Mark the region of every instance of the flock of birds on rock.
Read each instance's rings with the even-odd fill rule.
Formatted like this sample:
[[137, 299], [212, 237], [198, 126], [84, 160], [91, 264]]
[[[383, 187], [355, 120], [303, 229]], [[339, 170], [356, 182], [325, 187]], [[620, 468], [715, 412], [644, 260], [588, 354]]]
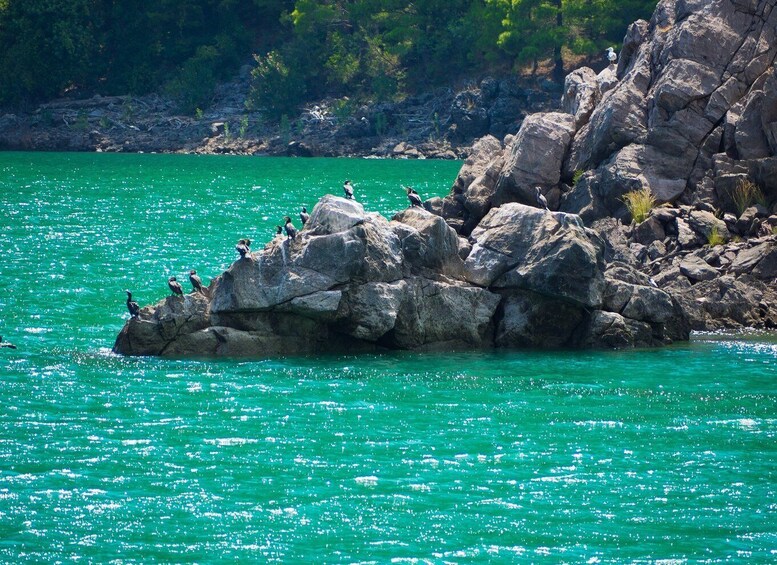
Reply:
[[[202, 283], [201, 279], [197, 273], [193, 268], [189, 273], [189, 279], [192, 286], [192, 293], [198, 293], [205, 294], [206, 290]], [[125, 290], [127, 296], [126, 305], [131, 318], [135, 319], [139, 317], [140, 309], [138, 303], [132, 300], [132, 294], [130, 290]], [[168, 287], [174, 296], [183, 296], [184, 292], [182, 286], [177, 280], [176, 276], [170, 276], [168, 279]]]
[[[298, 233], [297, 229], [293, 224], [290, 216], [283, 216], [284, 226], [276, 226], [276, 236], [286, 233], [287, 239], [295, 240]], [[241, 238], [236, 245], [236, 250], [239, 254], [241, 259], [251, 259], [251, 240], [247, 238]], [[190, 270], [189, 277], [192, 287], [192, 292], [205, 294], [206, 290], [195, 270]], [[423, 203], [419, 194], [412, 187], [404, 186], [411, 207], [422, 207]], [[131, 292], [126, 290], [127, 297], [126, 304], [131, 317], [135, 320], [139, 316], [140, 308], [137, 302], [133, 301]], [[174, 296], [184, 296], [183, 288], [174, 275], [168, 278], [168, 286]], [[537, 207], [549, 210], [547, 199], [543, 194], [540, 186], [535, 186], [535, 196]], [[344, 197], [349, 200], [354, 200], [354, 187], [350, 180], [346, 180], [343, 185]], [[306, 206], [302, 206], [299, 216], [302, 225], [304, 226], [310, 218]]]
[[[290, 216], [283, 216], [284, 226], [277, 225], [275, 235], [282, 235], [284, 231], [288, 239], [295, 240], [298, 232], [292, 221]], [[235, 248], [241, 259], [251, 259], [251, 240], [247, 238], [241, 238]], [[192, 287], [192, 292], [205, 294], [206, 290], [195, 270], [190, 270], [189, 277]], [[126, 289], [127, 298], [126, 305], [132, 319], [139, 318], [140, 308], [138, 303], [132, 300], [132, 293]], [[422, 200], [418, 193], [411, 187], [404, 187], [411, 207], [422, 207]], [[184, 292], [182, 287], [175, 276], [170, 276], [168, 280], [168, 286], [173, 296], [183, 296]], [[354, 187], [350, 180], [346, 180], [343, 185], [344, 197], [349, 200], [354, 200]], [[306, 206], [302, 206], [299, 216], [302, 226], [306, 224], [310, 217]]]

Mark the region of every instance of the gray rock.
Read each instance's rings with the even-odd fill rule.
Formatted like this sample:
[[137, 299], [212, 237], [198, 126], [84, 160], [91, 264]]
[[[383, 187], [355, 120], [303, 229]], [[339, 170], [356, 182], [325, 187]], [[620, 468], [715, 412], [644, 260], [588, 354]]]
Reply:
[[399, 310], [401, 304], [408, 285], [405, 281], [399, 281], [395, 283], [369, 283], [352, 287], [346, 292], [337, 316], [340, 321], [339, 330], [361, 340], [377, 341], [388, 332], [394, 328]]
[[702, 243], [702, 240], [698, 234], [693, 230], [692, 230], [687, 221], [681, 218], [676, 219], [677, 233], [677, 241], [679, 246], [684, 249], [688, 249], [696, 247]]
[[465, 191], [474, 182], [476, 178], [481, 177], [488, 171], [492, 162], [496, 159], [502, 159], [502, 154], [503, 148], [499, 140], [492, 136], [488, 135], [475, 142], [469, 155], [464, 161], [453, 186]]
[[736, 221], [735, 228], [738, 233], [748, 236], [756, 235], [760, 226], [758, 219], [765, 218], [769, 216], [768, 210], [764, 206], [757, 204], [758, 205], [751, 206], [744, 210], [740, 216]]
[[463, 91], [457, 95], [452, 105], [450, 113], [450, 124], [456, 137], [465, 138], [472, 138], [484, 136], [488, 133], [490, 123], [487, 109], [482, 104], [482, 100], [478, 93], [471, 91]]
[[575, 331], [585, 317], [584, 309], [567, 301], [550, 298], [527, 291], [516, 291], [503, 298], [503, 311], [496, 330], [495, 343], [498, 347], [517, 348], [536, 348], [547, 349], [565, 347], [574, 345]]
[[587, 122], [601, 96], [596, 74], [590, 67], [582, 67], [573, 71], [566, 76], [561, 104], [564, 111], [574, 116], [576, 128], [579, 128]]
[[330, 195], [325, 195], [317, 204], [312, 211], [304, 229], [312, 235], [330, 235], [348, 230], [365, 221], [367, 216], [361, 203], [355, 200], [351, 200]]
[[712, 280], [718, 276], [718, 271], [701, 258], [693, 255], [689, 255], [681, 261], [679, 269], [681, 273], [693, 281], [699, 281]]
[[278, 311], [286, 311], [319, 320], [329, 320], [334, 319], [339, 307], [342, 296], [342, 291], [338, 290], [331, 291], [321, 291], [305, 296], [300, 296], [293, 299], [290, 302], [279, 305]]
[[654, 261], [663, 256], [667, 254], [667, 250], [665, 244], [661, 241], [654, 241], [648, 246], [647, 251], [648, 258], [652, 261]]
[[635, 241], [647, 246], [658, 240], [663, 240], [666, 236], [665, 231], [662, 224], [657, 217], [651, 216], [636, 226], [634, 230], [634, 237]]
[[738, 253], [729, 270], [737, 275], [745, 273], [753, 273], [761, 278], [768, 279], [777, 276], [772, 273], [777, 272], [777, 244], [773, 241], [768, 241], [744, 250]]
[[598, 240], [593, 240], [585, 230], [574, 224], [561, 225], [550, 212], [519, 204], [507, 204], [491, 210], [472, 235], [476, 242], [465, 262], [464, 276], [469, 282], [485, 287], [528, 290], [551, 297], [568, 300], [587, 306], [598, 306], [601, 302], [601, 293], [603, 289], [603, 250]]
[[422, 349], [429, 350], [488, 346], [492, 343], [490, 333], [493, 315], [500, 301], [500, 296], [486, 290], [459, 283], [446, 283], [417, 278], [407, 280], [408, 286], [397, 317], [390, 341], [393, 346], [405, 349]]
[[596, 76], [596, 83], [598, 92], [603, 95], [614, 88], [618, 82], [617, 73], [617, 67], [614, 65], [609, 65]]
[[509, 202], [535, 203], [535, 186], [550, 187], [557, 185], [560, 181], [562, 164], [568, 147], [575, 132], [575, 120], [573, 116], [560, 113], [545, 113], [528, 116], [524, 121], [512, 144], [503, 169], [496, 185], [492, 203], [498, 205]]
[[159, 302], [153, 307], [144, 307], [137, 318], [128, 320], [118, 336], [113, 348], [114, 352], [145, 356], [170, 354], [170, 345], [181, 336], [206, 328], [210, 323], [210, 313], [208, 300], [204, 295], [197, 293], [180, 296], [171, 296]]
[[737, 279], [727, 274], [713, 280], [700, 282], [682, 291], [673, 293], [689, 317], [692, 330], [709, 331], [747, 327], [756, 328], [772, 327], [777, 315], [774, 306], [775, 293], [766, 284], [746, 276]]
[[716, 218], [713, 213], [695, 210], [690, 213], [688, 220], [689, 225], [704, 242], [708, 241], [713, 231], [714, 231], [725, 240], [729, 240], [731, 236], [724, 221]]
[[393, 222], [399, 222], [414, 229], [419, 235], [419, 246], [411, 251], [403, 245], [406, 259], [412, 264], [440, 272], [445, 275], [459, 277], [464, 267], [459, 255], [459, 238], [455, 231], [447, 224], [443, 218], [420, 209], [412, 207], [396, 214], [392, 219]]
[[653, 335], [653, 330], [649, 324], [628, 319], [614, 312], [594, 311], [582, 333], [580, 342], [583, 346], [592, 347], [619, 349], [656, 346], [661, 344]]

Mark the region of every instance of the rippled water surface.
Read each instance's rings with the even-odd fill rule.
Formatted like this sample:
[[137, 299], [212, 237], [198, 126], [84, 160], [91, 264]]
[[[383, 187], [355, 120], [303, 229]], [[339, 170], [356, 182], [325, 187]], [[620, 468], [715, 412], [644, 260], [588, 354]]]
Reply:
[[235, 257], [234, 240], [248, 236], [262, 246], [283, 214], [293, 215], [351, 177], [365, 206], [388, 216], [407, 205], [400, 184], [413, 184], [424, 197], [446, 194], [457, 171], [458, 163], [174, 156], [0, 153], [0, 334], [19, 349], [0, 349], [0, 562], [266, 562], [657, 562], [773, 562], [777, 557], [777, 341], [773, 336], [703, 337], [664, 350], [633, 352], [502, 352], [423, 355], [411, 353], [244, 361], [181, 361], [114, 357], [109, 350], [126, 317], [123, 288], [131, 288], [142, 305], [166, 296], [166, 277], [197, 268], [205, 280], [220, 273]]

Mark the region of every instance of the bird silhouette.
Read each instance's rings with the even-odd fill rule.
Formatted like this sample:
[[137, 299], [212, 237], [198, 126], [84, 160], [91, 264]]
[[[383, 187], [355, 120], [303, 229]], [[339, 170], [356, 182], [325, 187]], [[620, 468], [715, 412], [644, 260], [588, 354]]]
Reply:
[[241, 259], [245, 259], [247, 255], [250, 255], [250, 243], [251, 243], [250, 239], [240, 239], [236, 245], [236, 249], [240, 255]]
[[297, 229], [293, 225], [289, 216], [285, 216], [284, 219], [285, 224], [284, 228], [289, 239], [295, 239], [297, 234]]
[[299, 215], [301, 222], [302, 226], [304, 226], [308, 220], [310, 216], [307, 212], [307, 210], [305, 206], [303, 206], [301, 211]]
[[353, 199], [354, 195], [354, 190], [353, 185], [352, 185], [350, 180], [346, 180], [343, 186], [344, 193], [346, 199]]
[[607, 53], [607, 57], [610, 64], [614, 64], [617, 60], [617, 54], [614, 49], [613, 47], [608, 47], [606, 53]]
[[196, 270], [191, 269], [189, 275], [189, 279], [193, 288], [193, 292], [198, 292], [203, 293], [203, 287], [201, 279], [197, 274]]
[[137, 318], [139, 314], [140, 308], [136, 301], [132, 301], [132, 295], [130, 291], [126, 289], [127, 298], [126, 302], [127, 308], [132, 318]]
[[183, 290], [180, 284], [177, 280], [175, 276], [171, 276], [168, 280], [168, 285], [170, 289], [173, 293], [173, 295], [183, 295]]
[[422, 201], [420, 197], [416, 191], [411, 187], [405, 187], [409, 201], [411, 206], [415, 206], [422, 207]]

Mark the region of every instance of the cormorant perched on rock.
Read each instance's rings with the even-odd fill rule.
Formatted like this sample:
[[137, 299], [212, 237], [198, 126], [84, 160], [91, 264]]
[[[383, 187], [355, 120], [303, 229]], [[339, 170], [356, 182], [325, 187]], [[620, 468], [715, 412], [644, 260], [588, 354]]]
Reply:
[[282, 226], [278, 226], [280, 225], [276, 226], [276, 235], [282, 235], [283, 231], [283, 230]]
[[171, 276], [168, 280], [168, 285], [170, 289], [174, 295], [183, 295], [183, 290], [180, 284], [177, 280], [175, 276]]
[[407, 192], [407, 196], [410, 202], [410, 206], [415, 206], [422, 207], [422, 201], [420, 197], [416, 191], [411, 187], [405, 187]]
[[607, 57], [610, 64], [615, 64], [617, 60], [617, 55], [613, 47], [608, 47], [607, 52]]
[[296, 239], [297, 230], [293, 225], [289, 216], [285, 216], [284, 219], [285, 224], [284, 228], [289, 239]]
[[250, 239], [240, 239], [236, 245], [236, 249], [240, 255], [243, 260], [246, 256], [250, 254], [250, 243], [251, 243]]
[[546, 197], [542, 193], [541, 187], [537, 186], [535, 187], [536, 199], [537, 205], [541, 208], [548, 209], [548, 205]]
[[193, 292], [199, 292], [204, 294], [201, 278], [197, 275], [196, 270], [191, 269], [189, 275], [189, 279], [191, 283], [193, 288]]
[[3, 339], [1, 335], [0, 337], [0, 348], [3, 348], [16, 349], [16, 346], [12, 344], [7, 342], [3, 342]]
[[132, 318], [137, 318], [139, 314], [140, 308], [136, 301], [132, 301], [132, 295], [130, 291], [126, 289], [127, 298], [126, 302], [127, 308]]
[[301, 221], [302, 226], [304, 226], [308, 220], [310, 216], [308, 214], [305, 206], [303, 206], [299, 216]]
[[344, 191], [346, 200], [347, 199], [353, 199], [354, 191], [353, 185], [352, 185], [350, 180], [346, 180], [343, 186]]

